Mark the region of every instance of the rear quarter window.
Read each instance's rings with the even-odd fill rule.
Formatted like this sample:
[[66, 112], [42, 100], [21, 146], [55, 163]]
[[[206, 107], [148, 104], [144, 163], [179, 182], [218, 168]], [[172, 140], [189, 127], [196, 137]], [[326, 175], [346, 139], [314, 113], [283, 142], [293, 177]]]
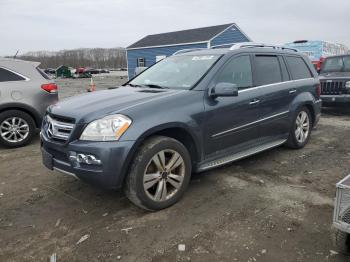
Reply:
[[282, 80], [281, 70], [279, 61], [277, 56], [268, 55], [256, 55], [254, 61], [255, 59], [255, 74], [254, 78], [256, 87], [257, 86], [266, 85], [281, 82]]
[[311, 78], [313, 77], [310, 71], [310, 70], [303, 59], [301, 57], [291, 56], [286, 56], [285, 58], [289, 68], [293, 80], [297, 80], [302, 79]]
[[26, 79], [21, 76], [19, 76], [19, 75], [8, 70], [3, 68], [0, 68], [0, 82], [17, 81], [22, 81]]

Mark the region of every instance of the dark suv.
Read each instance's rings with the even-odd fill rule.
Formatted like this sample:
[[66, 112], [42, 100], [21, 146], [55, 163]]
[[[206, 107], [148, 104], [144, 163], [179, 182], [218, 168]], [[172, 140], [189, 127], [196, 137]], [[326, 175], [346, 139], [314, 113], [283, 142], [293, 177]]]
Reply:
[[46, 167], [77, 177], [88, 182], [116, 189], [123, 187], [127, 196], [135, 205], [150, 210], [157, 210], [168, 207], [179, 200], [189, 183], [191, 172], [205, 171], [280, 145], [286, 145], [293, 148], [301, 148], [308, 142], [312, 128], [316, 125], [319, 119], [321, 106], [319, 81], [315, 69], [306, 56], [293, 50], [255, 44], [238, 44], [229, 49], [211, 49], [180, 52], [157, 63], [118, 89], [101, 91], [70, 98], [48, 108], [47, 114], [44, 119], [41, 133], [43, 160]]
[[321, 97], [324, 105], [328, 106], [337, 105], [346, 105], [350, 103], [350, 55], [341, 55], [339, 56], [334, 56], [326, 58], [323, 63], [321, 68], [320, 75], [321, 86], [322, 88]]

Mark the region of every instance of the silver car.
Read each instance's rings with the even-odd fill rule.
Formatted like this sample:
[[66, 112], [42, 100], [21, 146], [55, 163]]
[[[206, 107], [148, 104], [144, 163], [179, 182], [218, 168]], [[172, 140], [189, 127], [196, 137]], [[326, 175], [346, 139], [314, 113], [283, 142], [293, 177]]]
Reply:
[[41, 126], [42, 118], [48, 106], [57, 102], [58, 98], [58, 94], [57, 85], [53, 83], [51, 79], [42, 71], [37, 67], [41, 64], [37, 62], [32, 62], [14, 59], [0, 58], [0, 144], [9, 147], [19, 147], [28, 144]]

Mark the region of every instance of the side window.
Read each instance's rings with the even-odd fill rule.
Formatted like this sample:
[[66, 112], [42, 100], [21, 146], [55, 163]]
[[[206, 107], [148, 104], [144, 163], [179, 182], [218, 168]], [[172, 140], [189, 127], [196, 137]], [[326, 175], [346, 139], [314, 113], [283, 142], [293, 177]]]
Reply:
[[258, 56], [255, 56], [255, 74], [254, 78], [255, 82], [255, 85], [258, 86], [276, 83], [281, 82], [282, 80], [280, 65], [279, 61], [277, 56], [256, 55]]
[[0, 69], [0, 82], [13, 81], [20, 81], [25, 80], [24, 78], [20, 76], [5, 69], [1, 68]]
[[217, 83], [221, 82], [232, 83], [237, 85], [238, 89], [243, 89], [247, 88], [252, 87], [252, 72], [251, 67], [250, 56], [246, 55], [244, 56], [236, 57], [232, 59], [226, 64], [217, 77], [216, 80]]
[[145, 67], [145, 58], [137, 58], [137, 67]]
[[312, 76], [310, 71], [305, 62], [301, 57], [287, 56], [286, 59], [288, 65], [293, 79], [295, 80], [302, 79], [311, 78]]
[[289, 76], [287, 68], [284, 60], [282, 56], [279, 56], [279, 61], [281, 66], [282, 76], [282, 80], [284, 81], [288, 81], [290, 80], [290, 76]]

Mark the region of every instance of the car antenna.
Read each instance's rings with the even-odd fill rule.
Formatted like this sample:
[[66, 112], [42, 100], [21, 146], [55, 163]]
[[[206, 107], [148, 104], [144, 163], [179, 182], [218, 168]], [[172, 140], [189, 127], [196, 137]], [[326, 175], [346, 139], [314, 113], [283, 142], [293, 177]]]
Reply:
[[19, 52], [19, 51], [18, 49], [13, 58], [14, 59], [15, 59], [17, 55]]

